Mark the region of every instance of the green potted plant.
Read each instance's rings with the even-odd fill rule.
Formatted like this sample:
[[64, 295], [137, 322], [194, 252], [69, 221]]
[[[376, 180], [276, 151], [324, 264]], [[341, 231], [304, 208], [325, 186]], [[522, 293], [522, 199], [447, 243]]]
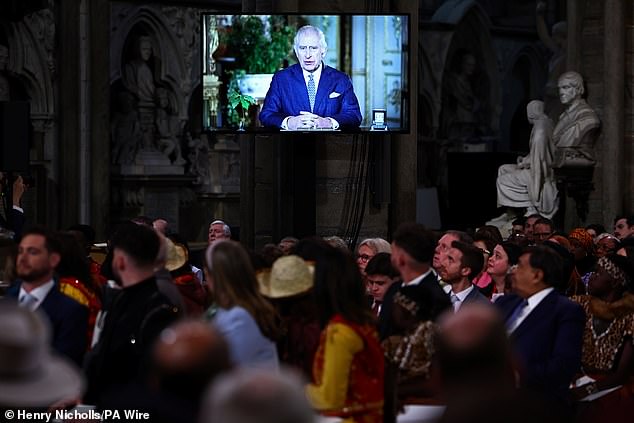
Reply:
[[238, 129], [242, 131], [247, 123], [248, 119], [248, 111], [251, 106], [256, 104], [257, 100], [251, 96], [241, 93], [235, 86], [228, 88], [228, 98], [230, 109], [234, 114], [238, 116], [239, 122]]
[[[269, 16], [263, 20], [261, 16], [245, 15], [234, 15], [232, 19], [231, 25], [220, 33], [220, 42], [225, 47], [224, 51], [229, 52], [235, 59], [233, 66], [235, 70], [229, 72], [229, 82], [227, 94], [230, 107], [228, 119], [232, 124], [249, 125], [248, 110], [244, 109], [242, 100], [248, 97], [254, 105], [265, 96], [271, 81], [273, 73], [283, 67], [285, 59], [291, 58], [293, 41], [296, 31], [295, 27], [288, 25], [283, 16]], [[243, 109], [241, 114], [237, 112], [238, 104]], [[245, 96], [240, 101], [238, 95]]]
[[287, 24], [282, 16], [268, 16], [265, 22], [260, 16], [246, 15], [234, 15], [230, 26], [220, 34], [220, 41], [226, 45], [226, 51], [231, 52], [235, 59], [235, 69], [242, 69], [248, 74], [271, 74], [282, 67], [284, 60], [291, 55], [293, 40], [296, 30], [293, 26]]

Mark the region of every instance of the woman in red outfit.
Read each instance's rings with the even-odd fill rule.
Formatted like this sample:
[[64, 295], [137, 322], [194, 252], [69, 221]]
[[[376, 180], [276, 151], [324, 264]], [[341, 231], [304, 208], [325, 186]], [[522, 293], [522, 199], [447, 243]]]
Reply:
[[314, 408], [324, 415], [341, 417], [344, 422], [355, 422], [378, 423], [383, 421], [384, 366], [383, 351], [379, 343], [375, 319], [365, 298], [365, 288], [358, 269], [351, 256], [328, 245], [319, 256], [316, 263], [314, 292], [322, 328], [319, 346], [313, 364], [313, 383], [306, 386], [307, 395]]

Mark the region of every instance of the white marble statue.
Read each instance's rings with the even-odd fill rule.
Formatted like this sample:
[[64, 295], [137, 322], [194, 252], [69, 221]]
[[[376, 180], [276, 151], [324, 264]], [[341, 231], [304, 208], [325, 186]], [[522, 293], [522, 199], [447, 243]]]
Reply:
[[[553, 127], [552, 122], [544, 112], [544, 102], [537, 100], [532, 100], [527, 107], [527, 118], [533, 127], [531, 132], [529, 145], [530, 149], [529, 154], [523, 157], [518, 157], [517, 164], [508, 164], [500, 166], [496, 183], [498, 207], [519, 208], [526, 208], [526, 215], [538, 213], [545, 217], [552, 218], [558, 209], [558, 192], [552, 169], [554, 145], [552, 141]], [[503, 215], [487, 223], [502, 227], [509, 224], [516, 217], [511, 213], [506, 211]]]
[[553, 133], [553, 140], [556, 147], [554, 163], [554, 167], [581, 167], [594, 166], [596, 162], [593, 151], [595, 142], [599, 132], [600, 120], [595, 112], [582, 97], [584, 93], [583, 77], [576, 72], [571, 71], [563, 74], [559, 77], [558, 86], [560, 101], [566, 108], [560, 116]]

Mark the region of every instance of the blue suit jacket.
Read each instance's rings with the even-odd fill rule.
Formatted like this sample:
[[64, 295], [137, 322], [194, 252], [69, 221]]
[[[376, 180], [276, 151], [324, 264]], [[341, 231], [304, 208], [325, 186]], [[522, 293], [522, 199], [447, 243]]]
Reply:
[[[520, 364], [520, 382], [522, 386], [540, 393], [562, 405], [568, 401], [568, 386], [581, 366], [582, 339], [585, 322], [585, 314], [581, 306], [552, 290], [522, 322], [510, 336], [512, 345]], [[504, 319], [507, 320], [522, 300], [519, 296], [511, 294], [500, 297], [494, 304], [501, 310]]]
[[[262, 107], [259, 118], [263, 126], [280, 128], [285, 117], [299, 115], [300, 110], [310, 112], [310, 105], [306, 85], [300, 65], [296, 64], [279, 71], [274, 75]], [[330, 117], [338, 121], [340, 128], [350, 127], [355, 128], [361, 124], [362, 118], [357, 97], [354, 92], [350, 78], [344, 73], [323, 64], [323, 69], [317, 89], [313, 113], [323, 117]]]
[[[88, 317], [89, 313], [88, 308], [59, 291], [57, 281], [54, 286], [50, 291], [37, 309], [41, 311], [48, 317], [51, 327], [52, 334], [51, 345], [55, 351], [71, 359], [77, 364], [81, 366], [88, 344], [87, 336], [88, 330]], [[7, 292], [7, 297], [13, 297], [16, 301], [19, 294], [21, 283], [17, 283], [10, 288]]]

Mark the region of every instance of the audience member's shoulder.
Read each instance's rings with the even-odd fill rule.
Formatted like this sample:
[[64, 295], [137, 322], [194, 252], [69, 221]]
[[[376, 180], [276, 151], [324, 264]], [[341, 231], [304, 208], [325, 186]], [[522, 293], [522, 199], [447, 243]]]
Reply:
[[509, 303], [518, 302], [522, 299], [516, 294], [510, 293], [512, 294], [508, 294], [498, 297], [497, 299], [494, 303], [495, 306], [499, 307], [503, 307]]
[[234, 320], [252, 320], [252, 317], [248, 311], [244, 308], [240, 306], [235, 306], [228, 309], [220, 309], [217, 315], [219, 319]]
[[87, 307], [79, 302], [73, 298], [59, 291], [57, 286], [49, 292], [49, 296], [53, 301], [56, 305], [56, 307], [61, 306], [68, 310], [72, 310], [79, 311], [87, 310]]
[[577, 313], [580, 312], [584, 314], [583, 307], [577, 302], [560, 293], [557, 293], [557, 299], [560, 304], [566, 309], [572, 310], [573, 311]]

